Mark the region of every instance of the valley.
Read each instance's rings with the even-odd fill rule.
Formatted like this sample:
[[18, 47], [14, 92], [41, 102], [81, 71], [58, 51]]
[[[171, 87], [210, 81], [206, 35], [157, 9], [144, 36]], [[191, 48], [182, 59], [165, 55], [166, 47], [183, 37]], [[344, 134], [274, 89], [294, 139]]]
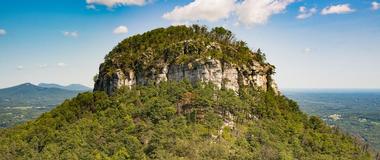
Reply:
[[290, 98], [298, 102], [302, 110], [310, 115], [314, 115], [319, 116], [330, 125], [337, 126], [343, 130], [366, 141], [372, 145], [375, 149], [380, 150], [380, 90], [354, 90], [350, 89], [340, 90], [312, 90], [285, 90], [284, 94]]
[[65, 88], [65, 86], [54, 84], [49, 85], [45, 83], [36, 85], [29, 83], [25, 83], [19, 85], [7, 88], [0, 89], [0, 128], [4, 128], [11, 127], [29, 120], [34, 119], [40, 116], [41, 114], [49, 111], [56, 106], [64, 101], [64, 100], [69, 99], [75, 96], [79, 93], [90, 90], [90, 88], [80, 85], [69, 85], [69, 88]]

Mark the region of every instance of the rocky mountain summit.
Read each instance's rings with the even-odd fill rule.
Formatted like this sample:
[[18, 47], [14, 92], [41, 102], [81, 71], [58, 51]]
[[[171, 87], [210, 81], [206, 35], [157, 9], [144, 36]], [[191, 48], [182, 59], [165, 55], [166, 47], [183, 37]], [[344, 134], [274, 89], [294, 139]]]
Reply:
[[211, 159], [246, 160], [254, 159], [261, 160], [294, 159], [307, 160], [312, 159], [321, 160], [348, 159], [367, 160], [374, 159], [375, 155], [366, 144], [342, 132], [337, 128], [326, 125], [322, 119], [304, 114], [295, 102], [278, 93], [273, 77], [275, 67], [266, 62], [265, 55], [259, 50], [254, 52], [248, 48], [245, 42], [237, 41], [231, 32], [221, 27], [210, 29], [195, 25], [191, 27], [181, 26], [161, 28], [127, 38], [116, 46], [105, 58], [105, 62], [101, 64], [99, 73], [96, 77], [95, 92], [81, 93], [34, 120], [12, 128], [0, 129], [0, 156], [4, 159], [139, 159], [177, 159], [192, 160]]
[[[244, 42], [234, 40], [231, 32], [222, 28], [215, 28], [210, 31], [204, 28], [197, 26], [190, 27], [180, 26], [178, 27], [170, 27], [166, 29], [157, 29], [146, 33], [129, 38], [120, 43], [106, 58], [106, 60], [100, 67], [94, 88], [95, 91], [105, 91], [111, 95], [115, 90], [124, 86], [130, 88], [135, 85], [145, 85], [149, 83], [157, 84], [163, 81], [173, 81], [188, 80], [192, 83], [203, 82], [214, 84], [219, 89], [224, 88], [233, 90], [238, 93], [239, 88], [250, 86], [264, 91], [271, 90], [278, 94], [277, 86], [272, 77], [275, 67], [265, 62], [265, 55], [259, 50], [256, 52], [251, 51]], [[144, 41], [138, 42], [131, 42], [131, 40], [144, 39], [147, 41], [152, 41], [149, 39], [160, 39], [160, 36], [177, 36], [178, 41], [171, 39], [165, 42], [160, 41], [148, 44]], [[132, 48], [138, 48], [136, 51]]]

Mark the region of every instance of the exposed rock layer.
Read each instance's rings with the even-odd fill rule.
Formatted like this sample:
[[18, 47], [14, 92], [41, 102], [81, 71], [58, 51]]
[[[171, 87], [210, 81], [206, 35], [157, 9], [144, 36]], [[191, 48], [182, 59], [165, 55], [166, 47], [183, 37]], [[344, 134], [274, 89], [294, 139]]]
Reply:
[[195, 83], [199, 81], [208, 83], [209, 82], [214, 84], [219, 89], [223, 87], [237, 91], [243, 86], [251, 86], [266, 91], [270, 88], [277, 93], [277, 86], [273, 80], [272, 81], [270, 70], [273, 69], [271, 65], [254, 62], [252, 66], [246, 66], [244, 65], [240, 66], [233, 64], [226, 63], [216, 59], [210, 58], [204, 60], [198, 59], [190, 63], [184, 64], [167, 64], [165, 63], [156, 68], [145, 71], [138, 71], [130, 69], [126, 71], [121, 69], [117, 69], [112, 73], [106, 73], [101, 65], [100, 71], [94, 87], [94, 91], [105, 91], [109, 94], [111, 94], [117, 89], [124, 86], [129, 87], [136, 85], [144, 85], [148, 83], [159, 83], [163, 81], [178, 81], [186, 79], [193, 83]]

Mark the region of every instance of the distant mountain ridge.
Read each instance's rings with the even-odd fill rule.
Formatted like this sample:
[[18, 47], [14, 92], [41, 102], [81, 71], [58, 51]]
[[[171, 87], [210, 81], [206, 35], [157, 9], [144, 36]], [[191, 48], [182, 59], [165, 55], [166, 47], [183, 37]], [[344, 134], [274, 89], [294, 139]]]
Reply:
[[0, 107], [6, 107], [29, 106], [43, 106], [56, 105], [60, 103], [66, 99], [71, 98], [83, 91], [70, 90], [52, 87], [43, 87], [39, 86], [29, 83], [24, 83], [24, 84], [2, 89], [0, 89]]
[[87, 91], [92, 90], [92, 88], [79, 84], [72, 84], [65, 86], [57, 84], [51, 83], [42, 83], [38, 84], [39, 87], [50, 88], [56, 88], [69, 90], [74, 91]]

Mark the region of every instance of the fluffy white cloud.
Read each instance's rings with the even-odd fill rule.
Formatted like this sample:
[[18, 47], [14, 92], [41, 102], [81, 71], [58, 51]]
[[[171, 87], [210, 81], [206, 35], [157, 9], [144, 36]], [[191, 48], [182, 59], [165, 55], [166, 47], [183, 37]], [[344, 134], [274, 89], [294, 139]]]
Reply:
[[57, 66], [60, 67], [65, 67], [67, 65], [65, 63], [61, 62], [57, 63]]
[[132, 5], [136, 5], [141, 6], [145, 4], [146, 2], [146, 0], [86, 0], [87, 4], [93, 4], [104, 5], [108, 7], [109, 8], [115, 7], [115, 6]]
[[39, 65], [39, 68], [47, 68], [49, 66], [46, 64], [43, 64]]
[[310, 53], [312, 51], [311, 48], [304, 48], [303, 52], [306, 53]]
[[20, 65], [18, 67], [17, 65], [17, 70], [23, 70], [24, 68], [24, 66]]
[[92, 10], [96, 10], [96, 6], [92, 4], [88, 4], [90, 5], [86, 5], [86, 9]]
[[349, 4], [338, 4], [340, 5], [329, 6], [323, 9], [321, 12], [322, 15], [335, 14], [344, 14], [354, 12], [355, 10], [351, 8]]
[[295, 0], [194, 0], [194, 1], [184, 6], [180, 6], [175, 7], [173, 11], [164, 14], [163, 17], [164, 19], [171, 20], [177, 22], [192, 21], [201, 20], [205, 20], [213, 22], [222, 19], [227, 18], [233, 13], [237, 14], [239, 24], [244, 24], [250, 26], [257, 24], [262, 24], [266, 23], [271, 16], [283, 12], [289, 4], [295, 2]]
[[228, 18], [231, 12], [234, 10], [235, 6], [235, 0], [194, 0], [194, 1], [184, 6], [176, 6], [173, 11], [164, 14], [163, 17], [164, 19], [171, 20], [177, 22], [189, 21], [204, 20], [211, 21], [213, 22], [224, 18]]
[[374, 1], [374, 2], [371, 3], [372, 7], [372, 10], [379, 10], [380, 8], [380, 3]]
[[317, 13], [317, 9], [315, 8], [311, 8], [309, 9], [303, 6], [302, 5], [299, 9], [299, 13], [296, 18], [299, 19], [305, 19], [310, 17]]
[[2, 29], [0, 29], [0, 36], [5, 35], [7, 33], [6, 30]]
[[62, 32], [65, 37], [78, 37], [79, 36], [78, 32], [74, 31], [73, 32], [67, 31], [63, 31], [65, 32]]
[[114, 29], [113, 33], [116, 34], [124, 34], [128, 32], [128, 28], [125, 26], [118, 26], [118, 27]]
[[272, 15], [277, 14], [278, 14], [284, 11], [288, 5], [296, 1], [294, 0], [246, 0], [237, 5], [237, 7], [236, 12], [238, 16], [239, 22], [248, 26], [250, 26], [258, 24], [265, 24]]

